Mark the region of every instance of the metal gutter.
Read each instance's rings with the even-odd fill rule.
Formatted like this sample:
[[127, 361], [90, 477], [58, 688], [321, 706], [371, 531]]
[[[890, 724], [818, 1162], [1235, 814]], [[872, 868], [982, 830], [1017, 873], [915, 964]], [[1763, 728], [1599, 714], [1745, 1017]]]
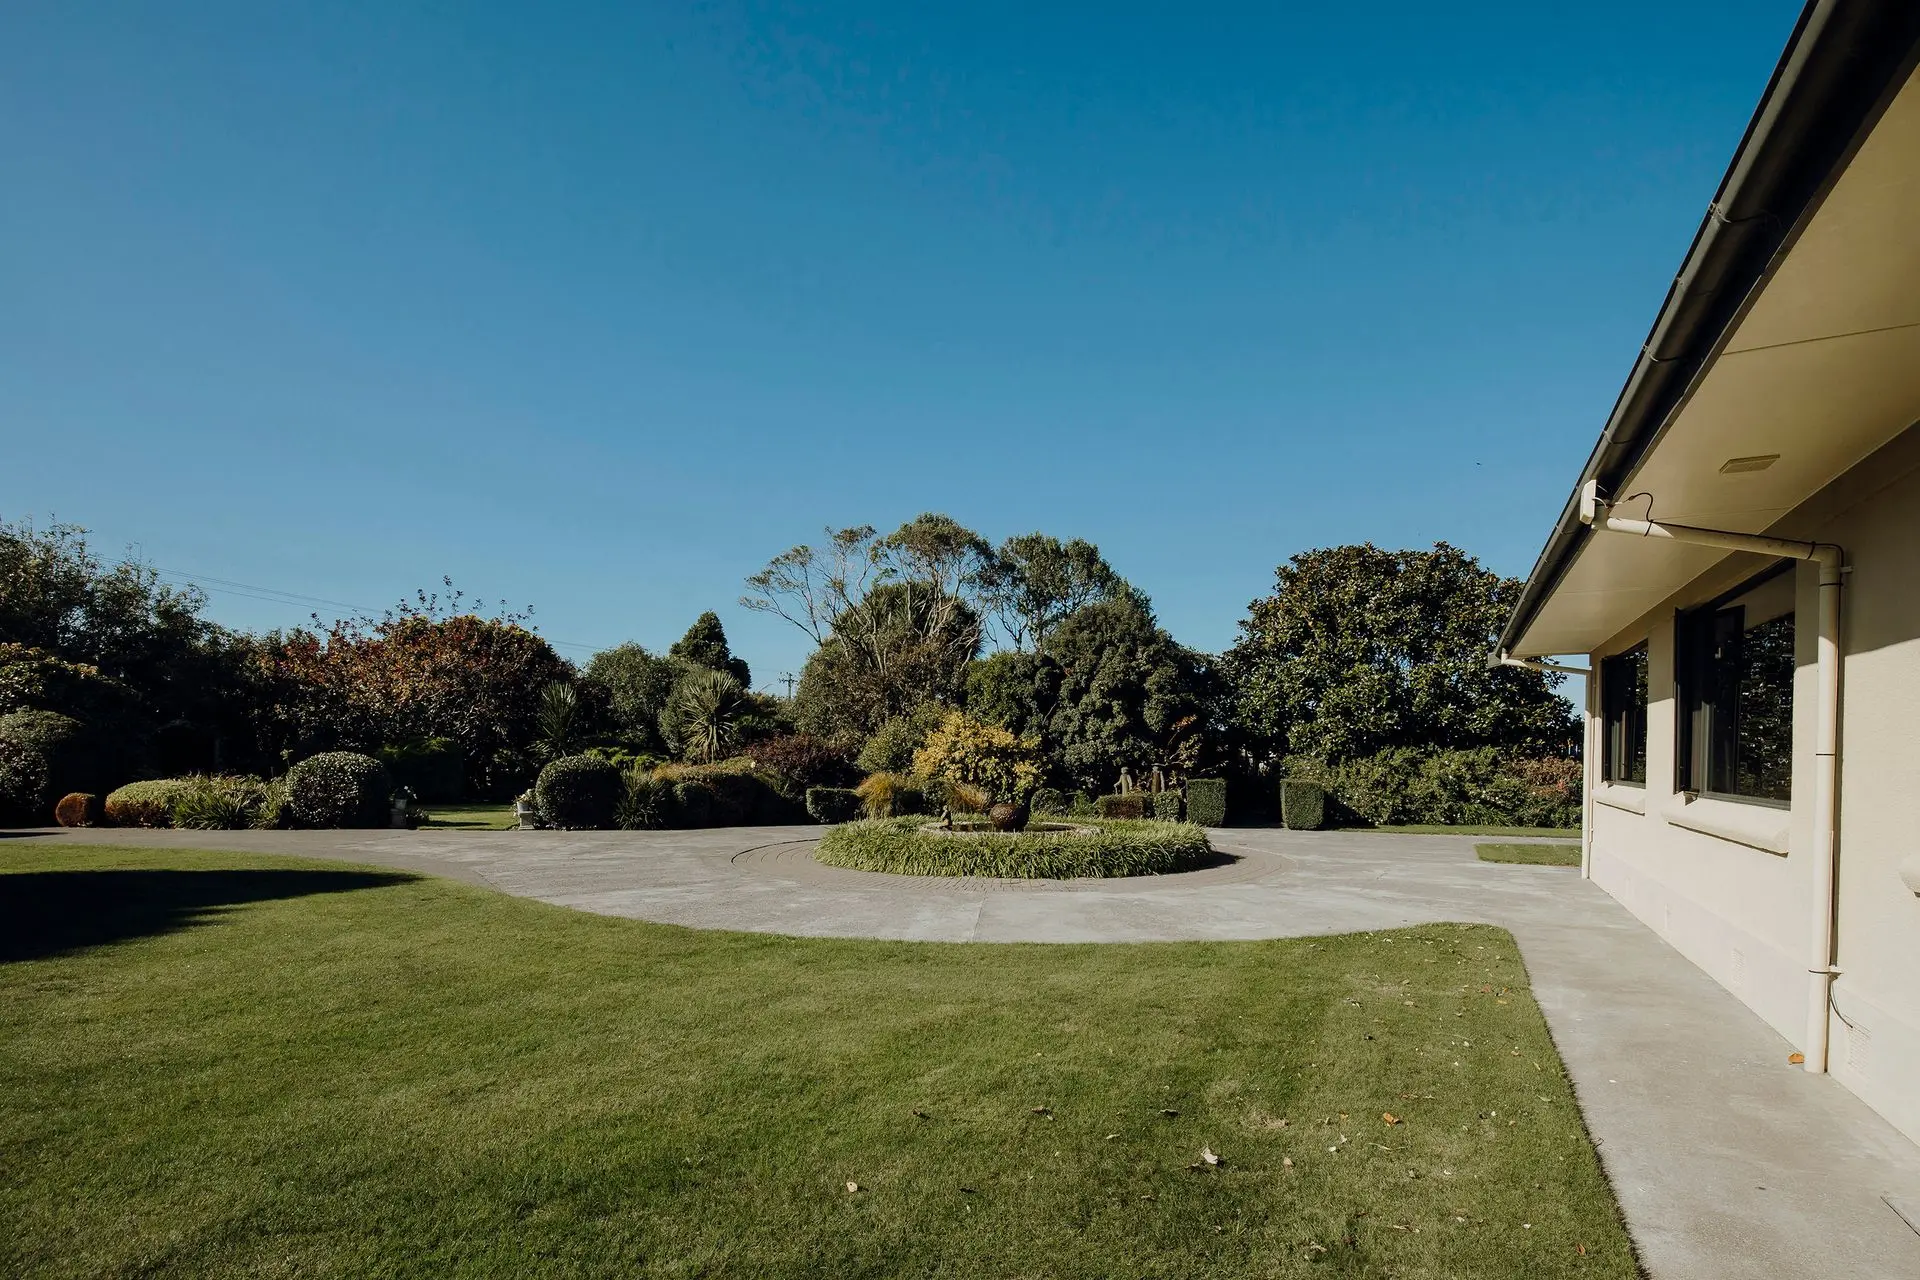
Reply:
[[1606, 424], [1500, 638], [1499, 651], [1513, 650], [1592, 532], [1580, 520], [1580, 493], [1592, 482], [1610, 496], [1628, 479], [1690, 396], [1774, 270], [1920, 59], [1920, 4], [1912, 0], [1812, 0], [1805, 8]]

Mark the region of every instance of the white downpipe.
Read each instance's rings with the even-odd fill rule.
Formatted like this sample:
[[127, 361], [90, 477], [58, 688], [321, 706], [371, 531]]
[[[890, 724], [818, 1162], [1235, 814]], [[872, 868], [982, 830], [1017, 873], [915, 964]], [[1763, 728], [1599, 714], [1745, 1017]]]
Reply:
[[1825, 1073], [1829, 1055], [1829, 1007], [1834, 976], [1834, 927], [1837, 880], [1837, 814], [1838, 726], [1841, 691], [1841, 591], [1845, 572], [1843, 548], [1833, 545], [1612, 517], [1609, 504], [1597, 497], [1597, 486], [1591, 480], [1582, 492], [1581, 519], [1595, 529], [1815, 562], [1819, 567], [1814, 811], [1813, 816], [1814, 864], [1806, 1031], [1803, 1054], [1807, 1072]]

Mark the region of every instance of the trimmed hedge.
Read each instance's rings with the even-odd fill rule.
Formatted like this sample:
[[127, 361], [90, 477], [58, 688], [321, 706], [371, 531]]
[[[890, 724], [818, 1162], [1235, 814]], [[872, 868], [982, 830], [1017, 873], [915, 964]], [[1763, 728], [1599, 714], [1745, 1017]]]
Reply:
[[1186, 787], [1186, 799], [1188, 820], [1204, 827], [1222, 827], [1226, 825], [1228, 813], [1226, 780], [1219, 778], [1195, 778], [1188, 781]]
[[112, 825], [126, 827], [168, 827], [172, 826], [174, 802], [186, 788], [184, 781], [173, 779], [161, 779], [129, 783], [110, 792], [103, 803], [106, 820]]
[[1020, 879], [1049, 879], [1157, 875], [1187, 870], [1206, 863], [1213, 855], [1203, 830], [1190, 824], [1143, 821], [1102, 823], [1093, 831], [945, 833], [925, 830], [925, 817], [853, 821], [825, 833], [815, 857], [821, 863], [861, 870], [923, 876], [977, 876]]
[[373, 757], [353, 752], [326, 752], [295, 763], [286, 776], [287, 800], [293, 818], [300, 826], [322, 828], [372, 828], [389, 826], [392, 781], [386, 766]]
[[835, 824], [851, 822], [860, 816], [864, 808], [863, 801], [855, 790], [847, 788], [815, 787], [807, 789], [805, 803], [808, 814], [822, 824]]
[[1306, 757], [1288, 757], [1284, 777], [1321, 783], [1327, 794], [1327, 818], [1340, 825], [1465, 824], [1575, 829], [1581, 822], [1581, 764], [1576, 760], [1553, 757], [1521, 757], [1493, 748], [1461, 749], [1391, 748], [1371, 756], [1332, 766]]
[[63, 827], [91, 827], [99, 824], [101, 810], [99, 797], [91, 793], [74, 792], [64, 796], [55, 806], [54, 815], [56, 823]]
[[1323, 824], [1325, 816], [1325, 790], [1319, 783], [1299, 779], [1283, 779], [1280, 784], [1280, 794], [1282, 825], [1289, 830], [1316, 830]]
[[1180, 793], [1176, 790], [1170, 789], [1151, 793], [1152, 815], [1156, 821], [1177, 822], [1181, 820], [1182, 801]]
[[619, 769], [607, 760], [591, 755], [572, 755], [555, 759], [542, 768], [534, 787], [535, 801], [543, 818], [550, 826], [560, 829], [604, 829], [614, 825], [615, 810], [626, 796], [626, 784]]
[[1150, 816], [1148, 795], [1139, 791], [1122, 794], [1106, 794], [1099, 797], [1097, 803], [1098, 816], [1105, 819], [1118, 820], [1141, 820]]

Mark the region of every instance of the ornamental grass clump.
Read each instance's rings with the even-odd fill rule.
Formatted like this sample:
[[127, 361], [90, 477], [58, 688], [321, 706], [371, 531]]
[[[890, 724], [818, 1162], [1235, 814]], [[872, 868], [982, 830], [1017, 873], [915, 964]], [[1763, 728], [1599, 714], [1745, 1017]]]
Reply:
[[1203, 830], [1190, 824], [1148, 821], [1100, 823], [1089, 827], [1009, 833], [987, 832], [949, 832], [933, 827], [922, 817], [854, 821], [826, 832], [815, 855], [820, 863], [860, 870], [924, 876], [973, 876], [1014, 879], [1060, 879], [1170, 874], [1204, 865], [1214, 857]]

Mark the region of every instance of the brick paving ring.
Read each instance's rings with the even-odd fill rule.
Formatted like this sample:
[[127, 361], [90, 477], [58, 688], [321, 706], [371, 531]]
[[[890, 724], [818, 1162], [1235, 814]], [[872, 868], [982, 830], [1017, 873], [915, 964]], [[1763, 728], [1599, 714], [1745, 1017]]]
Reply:
[[1013, 892], [1038, 893], [1136, 893], [1257, 883], [1283, 875], [1290, 867], [1290, 860], [1276, 853], [1250, 850], [1221, 851], [1216, 846], [1214, 860], [1191, 870], [1162, 875], [1063, 879], [1002, 878], [936, 875], [921, 876], [859, 870], [826, 865], [814, 860], [818, 839], [784, 841], [753, 847], [732, 855], [729, 861], [737, 872], [813, 886], [885, 892], [934, 890], [965, 894]]

